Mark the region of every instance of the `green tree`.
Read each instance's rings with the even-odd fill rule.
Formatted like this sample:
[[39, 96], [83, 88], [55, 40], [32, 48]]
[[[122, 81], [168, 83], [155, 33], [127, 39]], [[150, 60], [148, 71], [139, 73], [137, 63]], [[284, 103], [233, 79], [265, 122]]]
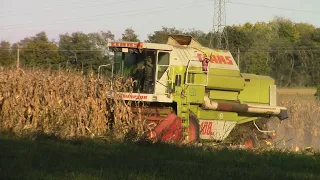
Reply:
[[293, 43], [297, 41], [295, 40], [298, 40], [300, 36], [300, 34], [297, 30], [295, 25], [294, 24], [291, 20], [280, 17], [277, 17], [272, 21], [271, 26], [272, 24], [276, 33], [277, 33], [279, 37], [283, 38], [287, 38]]
[[20, 53], [20, 59], [21, 65], [23, 65], [26, 67], [46, 67], [44, 68], [52, 67], [52, 65], [56, 65], [59, 61], [60, 58], [57, 45], [55, 41], [49, 41], [47, 36], [45, 32], [43, 31], [34, 36], [26, 38], [17, 43], [13, 45], [16, 53], [17, 44], [19, 44], [19, 48], [21, 48]]
[[256, 74], [265, 75], [269, 75], [271, 71], [271, 66], [269, 65], [273, 62], [270, 62], [268, 53], [264, 52], [254, 51], [250, 51], [246, 53], [245, 52], [243, 59], [245, 59], [245, 67], [244, 71]]
[[101, 55], [101, 51], [98, 50], [98, 48], [94, 46], [94, 44], [90, 39], [88, 35], [82, 32], [75, 32], [71, 34], [66, 33], [60, 35], [59, 48], [61, 56], [61, 67], [73, 68], [78, 70], [81, 71], [87, 71], [92, 69], [93, 67], [93, 62], [97, 60]]
[[86, 34], [82, 32], [75, 32], [71, 34], [66, 33], [60, 35], [59, 48], [61, 55], [61, 64], [70, 68], [74, 68], [80, 70], [85, 73], [87, 73], [90, 71], [97, 71], [99, 65], [108, 63], [109, 57], [109, 53], [107, 44], [110, 40], [114, 40], [114, 35], [109, 31], [102, 31], [98, 33], [92, 33]]
[[168, 35], [171, 34], [184, 34], [184, 32], [183, 30], [179, 30], [175, 28], [162, 27], [162, 29], [161, 30], [155, 31], [152, 33], [148, 35], [148, 39], [147, 42], [156, 43], [163, 43], [163, 44], [167, 43]]
[[252, 45], [254, 40], [252, 37], [251, 31], [242, 27], [238, 26], [227, 26], [225, 30], [226, 30], [228, 37], [229, 50], [232, 52], [236, 52], [238, 47], [241, 52], [246, 52]]
[[122, 33], [122, 37], [121, 40], [124, 41], [138, 42], [139, 41], [138, 36], [132, 28], [126, 28], [123, 34]]
[[278, 38], [273, 40], [270, 45], [271, 47], [271, 51], [269, 54], [272, 59], [274, 63], [272, 69], [273, 71], [271, 75], [276, 79], [278, 85], [281, 86], [287, 87], [291, 85], [292, 83], [292, 76], [294, 72], [294, 67], [296, 66], [296, 62], [297, 60], [293, 53], [294, 52], [293, 48], [293, 44], [291, 43], [290, 39], [281, 37]]
[[111, 31], [100, 31], [99, 33], [95, 32], [96, 33], [89, 33], [88, 35], [91, 42], [92, 43], [93, 43], [96, 48], [104, 52], [102, 53], [109, 56], [108, 45], [107, 47], [108, 42], [114, 40], [115, 36], [114, 35]]
[[4, 41], [4, 40], [0, 42], [0, 66], [7, 67], [12, 66], [14, 63], [14, 57], [11, 49], [11, 45], [8, 41]]
[[[110, 32], [112, 31], [102, 31], [98, 33], [89, 33], [88, 35], [90, 40], [97, 49], [101, 51], [100, 57], [94, 60], [92, 65], [95, 70], [97, 70], [98, 67], [103, 64], [110, 64], [112, 60], [111, 58], [111, 54], [108, 48], [108, 42], [114, 40], [115, 37], [113, 33]], [[107, 68], [110, 72], [108, 73], [111, 73], [111, 69], [112, 68], [108, 67]]]

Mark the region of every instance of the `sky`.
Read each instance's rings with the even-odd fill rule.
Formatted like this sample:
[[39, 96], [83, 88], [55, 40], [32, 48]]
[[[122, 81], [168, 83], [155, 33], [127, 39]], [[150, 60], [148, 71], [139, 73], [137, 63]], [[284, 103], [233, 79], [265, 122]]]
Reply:
[[[6, 40], [12, 43], [17, 42], [28, 36], [33, 36], [41, 31], [45, 31], [50, 39], [58, 40], [59, 34], [69, 33], [80, 31], [86, 33], [104, 31], [109, 30], [116, 35], [116, 39], [120, 38], [125, 28], [132, 27], [139, 36], [140, 41], [146, 40], [148, 35], [156, 30], [160, 30], [162, 26], [171, 27], [175, 27], [179, 29], [197, 29], [206, 32], [210, 31], [213, 25], [214, 7], [214, 0], [96, 0], [94, 1], [84, 0], [0, 0], [0, 40]], [[317, 27], [320, 27], [320, 10], [317, 9], [320, 5], [320, 0], [226, 0], [226, 25], [242, 24], [249, 22], [253, 23], [262, 21], [266, 22], [270, 21], [277, 16], [281, 16], [296, 22], [310, 23]]]

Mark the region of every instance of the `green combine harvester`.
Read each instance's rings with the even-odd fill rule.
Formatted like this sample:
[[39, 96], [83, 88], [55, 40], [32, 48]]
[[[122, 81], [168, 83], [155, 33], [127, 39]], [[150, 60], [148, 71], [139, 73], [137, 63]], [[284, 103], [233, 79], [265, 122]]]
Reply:
[[[203, 46], [190, 36], [180, 35], [169, 35], [167, 43], [163, 44], [139, 42], [109, 42], [108, 46], [110, 50], [114, 52], [114, 60], [111, 72], [125, 78], [133, 78], [136, 82], [133, 88], [134, 92], [119, 92], [125, 101], [143, 101], [148, 107], [142, 117], [147, 118], [147, 124], [150, 131], [148, 135], [151, 139], [166, 141], [205, 142], [226, 142], [255, 148], [261, 142], [269, 138], [272, 131], [262, 130], [266, 120], [276, 116], [281, 120], [288, 119], [287, 108], [277, 106], [277, 92], [275, 82], [271, 77], [252, 74], [240, 73], [239, 68], [230, 52], [225, 50], [211, 49]], [[137, 112], [137, 107], [132, 107], [132, 112]]]

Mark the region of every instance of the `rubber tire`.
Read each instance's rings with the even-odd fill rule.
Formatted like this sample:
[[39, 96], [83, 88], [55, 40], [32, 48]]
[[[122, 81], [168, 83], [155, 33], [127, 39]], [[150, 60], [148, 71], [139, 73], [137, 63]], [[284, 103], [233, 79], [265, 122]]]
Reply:
[[[231, 144], [238, 146], [245, 146], [245, 147], [250, 149], [258, 147], [259, 143], [258, 142], [258, 137], [256, 133], [256, 129], [253, 128], [250, 123], [246, 123], [246, 124], [237, 125], [231, 132], [228, 137], [228, 141], [231, 141]], [[246, 147], [248, 141], [252, 141], [250, 143], [251, 145]]]
[[242, 144], [244, 145], [244, 147], [252, 149], [253, 148], [256, 146], [254, 139], [252, 137], [249, 137], [245, 138]]
[[197, 117], [192, 113], [190, 113], [189, 118], [189, 138], [188, 142], [191, 143], [195, 142], [199, 142], [200, 138], [199, 129], [200, 129]]
[[251, 133], [245, 134], [243, 136], [240, 144], [246, 148], [253, 149], [253, 148], [257, 148], [259, 145], [257, 137], [255, 133], [255, 132], [252, 131]]

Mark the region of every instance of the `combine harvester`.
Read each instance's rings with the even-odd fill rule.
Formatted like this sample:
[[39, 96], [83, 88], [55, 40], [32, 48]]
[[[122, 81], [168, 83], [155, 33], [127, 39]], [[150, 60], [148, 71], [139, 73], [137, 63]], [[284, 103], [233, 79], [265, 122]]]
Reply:
[[[223, 50], [211, 49], [203, 46], [190, 36], [180, 35], [169, 35], [167, 44], [136, 42], [109, 42], [108, 47], [114, 54], [112, 73], [125, 78], [132, 78], [136, 81], [133, 92], [120, 92], [125, 101], [142, 101], [148, 106], [143, 114], [146, 118], [150, 129], [149, 138], [163, 141], [208, 142], [228, 142], [249, 147], [257, 147], [260, 142], [265, 141], [271, 131], [264, 131], [256, 124], [266, 123], [260, 119], [269, 119], [276, 116], [281, 120], [288, 119], [287, 108], [277, 106], [275, 81], [271, 77], [252, 74], [241, 73], [237, 64], [229, 51]], [[137, 107], [132, 107], [132, 112], [137, 113]]]

